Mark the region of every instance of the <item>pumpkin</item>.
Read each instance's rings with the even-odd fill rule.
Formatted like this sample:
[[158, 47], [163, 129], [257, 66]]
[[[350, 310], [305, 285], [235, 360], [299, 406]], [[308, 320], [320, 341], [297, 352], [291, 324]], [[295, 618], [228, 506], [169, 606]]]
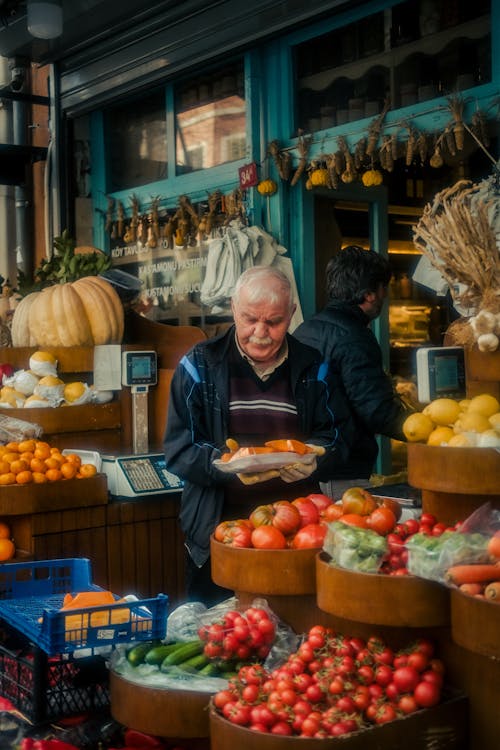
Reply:
[[116, 291], [106, 280], [96, 276], [87, 276], [72, 282], [47, 287], [40, 292], [34, 292], [23, 299], [15, 309], [12, 324], [14, 346], [42, 346], [46, 347], [69, 346], [90, 346], [104, 344], [122, 343], [124, 328], [124, 313], [121, 301]]
[[272, 195], [277, 192], [277, 185], [275, 181], [271, 179], [264, 179], [257, 185], [257, 189], [260, 195], [268, 196]]
[[329, 185], [329, 174], [326, 168], [319, 167], [312, 170], [310, 174], [310, 180], [313, 187], [319, 187], [317, 186], [328, 187]]
[[373, 186], [377, 186], [382, 184], [383, 178], [382, 174], [379, 170], [371, 169], [365, 172], [362, 176], [362, 181], [364, 186], [368, 187]]

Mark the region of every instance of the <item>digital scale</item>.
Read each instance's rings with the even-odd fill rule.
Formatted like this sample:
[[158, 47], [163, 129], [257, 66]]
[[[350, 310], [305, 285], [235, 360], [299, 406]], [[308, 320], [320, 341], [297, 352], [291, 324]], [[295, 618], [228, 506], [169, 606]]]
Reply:
[[155, 351], [125, 351], [121, 353], [121, 362], [116, 361], [119, 353], [116, 349], [102, 347], [98, 354], [100, 371], [108, 378], [110, 372], [117, 374], [121, 368], [121, 385], [131, 387], [132, 401], [132, 431], [133, 453], [129, 455], [101, 455], [101, 471], [106, 474], [109, 492], [113, 496], [130, 498], [161, 493], [179, 492], [184, 484], [179, 478], [167, 470], [165, 456], [161, 453], [149, 453], [148, 416], [148, 395], [149, 387], [157, 384], [157, 356]]
[[418, 399], [421, 403], [427, 403], [439, 398], [448, 398], [459, 400], [466, 397], [466, 385], [464, 349], [460, 347], [424, 347], [417, 350], [416, 358]]
[[178, 477], [167, 470], [165, 456], [160, 453], [147, 453], [143, 455], [130, 455], [124, 456], [102, 455], [102, 472], [106, 474], [109, 492], [112, 496], [129, 498], [161, 493], [170, 493], [182, 491], [183, 483]]

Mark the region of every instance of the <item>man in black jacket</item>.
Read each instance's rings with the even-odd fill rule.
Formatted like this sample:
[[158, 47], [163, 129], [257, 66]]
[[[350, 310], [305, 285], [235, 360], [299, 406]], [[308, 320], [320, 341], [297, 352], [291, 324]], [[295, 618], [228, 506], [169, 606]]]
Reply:
[[[212, 604], [228, 596], [228, 592], [212, 584], [210, 566], [210, 536], [220, 521], [246, 517], [258, 505], [320, 491], [320, 481], [326, 481], [348, 456], [347, 433], [352, 430], [352, 421], [342, 388], [330, 374], [328, 363], [323, 362], [320, 353], [286, 333], [295, 309], [289, 279], [275, 268], [258, 266], [246, 270], [237, 281], [232, 300], [235, 325], [219, 337], [196, 344], [181, 360], [172, 378], [164, 447], [168, 468], [184, 481], [181, 503], [180, 521], [188, 554], [186, 582], [187, 598]], [[278, 470], [236, 475], [224, 473], [214, 463], [225, 451], [227, 438], [235, 439], [241, 446], [261, 446], [266, 440], [294, 438], [314, 446], [316, 453], [310, 463], [286, 466]]]
[[387, 259], [375, 252], [356, 246], [349, 246], [339, 251], [329, 262], [326, 269], [326, 284], [328, 303], [324, 309], [300, 325], [293, 333], [298, 339], [318, 349], [340, 375], [354, 418], [355, 434], [349, 459], [337, 473], [334, 481], [330, 481], [324, 489], [336, 500], [340, 500], [343, 493], [350, 486], [367, 486], [378, 453], [377, 434], [405, 441], [401, 426], [409, 413], [408, 408], [395, 392], [390, 378], [383, 368], [382, 352], [369, 325], [382, 311], [392, 273]]

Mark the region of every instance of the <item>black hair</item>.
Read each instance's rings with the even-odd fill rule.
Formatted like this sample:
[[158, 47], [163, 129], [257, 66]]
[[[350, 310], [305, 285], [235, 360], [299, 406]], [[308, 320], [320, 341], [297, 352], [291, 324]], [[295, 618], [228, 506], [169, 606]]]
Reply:
[[356, 245], [351, 245], [340, 250], [328, 263], [326, 269], [326, 290], [329, 300], [338, 300], [355, 304], [361, 304], [364, 300], [366, 293], [378, 291], [380, 285], [387, 287], [392, 276], [392, 272], [388, 260], [383, 256], [372, 250], [368, 250]]

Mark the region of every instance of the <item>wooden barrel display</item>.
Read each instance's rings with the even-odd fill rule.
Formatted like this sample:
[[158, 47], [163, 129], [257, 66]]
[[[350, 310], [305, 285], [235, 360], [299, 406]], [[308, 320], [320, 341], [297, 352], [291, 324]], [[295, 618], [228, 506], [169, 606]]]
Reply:
[[386, 574], [362, 573], [344, 569], [331, 565], [328, 556], [323, 552], [318, 554], [316, 560], [317, 602], [320, 609], [342, 618], [375, 625], [402, 627], [439, 627], [448, 625], [450, 620], [449, 592], [447, 588], [435, 582], [412, 576], [391, 576]]
[[314, 594], [316, 589], [315, 570], [315, 561], [316, 549], [293, 550], [289, 549], [272, 549], [236, 548], [217, 541], [211, 536], [211, 571], [213, 582], [226, 588], [264, 595], [291, 595]]
[[405, 717], [342, 737], [321, 739], [295, 736], [281, 736], [276, 734], [259, 732], [234, 724], [219, 715], [212, 706], [210, 710], [210, 737], [212, 750], [234, 750], [239, 747], [248, 750], [334, 750], [340, 747], [344, 750], [383, 750], [420, 750], [431, 746], [448, 750], [463, 750], [467, 729], [467, 703], [465, 697], [461, 695], [453, 697], [439, 705], [409, 715]]
[[493, 507], [500, 508], [500, 488], [498, 480], [500, 473], [500, 452], [493, 448], [479, 448], [432, 446], [410, 442], [407, 446], [408, 454], [408, 483], [422, 491], [422, 509], [435, 515], [438, 520], [451, 525], [468, 517], [478, 506], [489, 501]]
[[155, 688], [126, 680], [112, 670], [110, 676], [110, 703], [111, 713], [114, 719], [125, 726], [154, 736], [174, 738], [207, 738], [209, 734], [208, 706], [211, 698], [211, 693], [187, 690], [173, 690], [165, 688]]
[[472, 652], [496, 659], [500, 659], [500, 605], [483, 600], [463, 593], [457, 589], [450, 589], [451, 622], [451, 635], [454, 642]]

